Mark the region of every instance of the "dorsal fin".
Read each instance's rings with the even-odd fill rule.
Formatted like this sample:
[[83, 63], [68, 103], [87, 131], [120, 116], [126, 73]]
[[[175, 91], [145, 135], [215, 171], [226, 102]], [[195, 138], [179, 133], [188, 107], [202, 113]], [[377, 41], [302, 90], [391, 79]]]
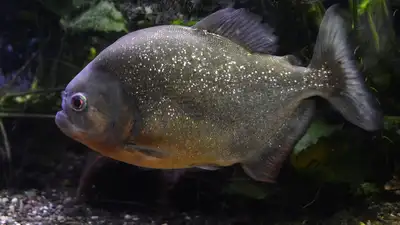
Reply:
[[275, 54], [277, 49], [277, 37], [273, 34], [274, 30], [266, 24], [261, 24], [261, 17], [244, 9], [225, 8], [215, 12], [196, 23], [193, 27], [194, 28], [200, 29], [223, 36], [246, 48], [250, 51], [260, 53]]

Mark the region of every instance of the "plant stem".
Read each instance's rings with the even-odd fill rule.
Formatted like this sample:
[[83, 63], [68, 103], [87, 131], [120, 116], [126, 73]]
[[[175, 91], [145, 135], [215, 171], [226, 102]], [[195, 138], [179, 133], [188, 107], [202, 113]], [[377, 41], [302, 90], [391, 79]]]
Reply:
[[22, 113], [8, 113], [0, 112], [0, 118], [33, 118], [55, 118], [55, 115], [45, 114], [40, 114]]

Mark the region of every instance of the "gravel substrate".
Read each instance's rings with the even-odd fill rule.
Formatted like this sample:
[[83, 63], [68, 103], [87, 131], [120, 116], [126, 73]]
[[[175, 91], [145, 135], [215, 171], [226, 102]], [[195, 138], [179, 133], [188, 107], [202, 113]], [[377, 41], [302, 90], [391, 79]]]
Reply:
[[154, 224], [151, 218], [147, 218], [144, 216], [133, 215], [122, 212], [118, 214], [113, 214], [104, 210], [98, 209], [94, 209], [85, 204], [78, 202], [76, 198], [76, 186], [83, 167], [85, 159], [85, 155], [77, 155], [68, 151], [60, 161], [46, 160], [52, 162], [49, 168], [41, 166], [40, 163], [34, 165], [35, 170], [30, 170], [24, 171], [23, 175], [20, 179], [24, 180], [26, 186], [35, 186], [43, 187], [42, 189], [28, 188], [13, 189], [7, 190], [0, 190], [0, 225], [15, 225], [19, 224], [28, 225], [37, 225], [78, 224]]
[[21, 224], [30, 225], [39, 224], [43, 225], [52, 224], [108, 224], [112, 222], [112, 224], [138, 224], [140, 220], [138, 216], [126, 214], [122, 215], [118, 218], [110, 218], [109, 214], [103, 211], [93, 211], [90, 208], [80, 204], [73, 204], [74, 199], [70, 193], [57, 190], [44, 191], [40, 192], [36, 190], [29, 190], [13, 193], [8, 192], [10, 191], [0, 191], [0, 224], [8, 225]]
[[[151, 196], [157, 193], [157, 189], [152, 189], [153, 185], [144, 184], [145, 179], [149, 174], [142, 177], [128, 177], [120, 172], [117, 172], [122, 180], [121, 184], [114, 180], [106, 179], [106, 183], [111, 183], [112, 185], [129, 187], [122, 194], [120, 189], [111, 193], [123, 196], [100, 196], [94, 195], [95, 202], [102, 202], [108, 198], [113, 199], [114, 203], [107, 207], [95, 204], [88, 205], [75, 200], [78, 181], [83, 168], [85, 156], [68, 151], [65, 155], [56, 159], [48, 160], [34, 160], [35, 164], [22, 172], [20, 178], [25, 184], [18, 189], [0, 190], [0, 225], [15, 225], [19, 224], [28, 225], [86, 224], [145, 225], [251, 225], [259, 224], [284, 225], [312, 225], [316, 224], [329, 225], [382, 225], [387, 224], [400, 225], [400, 202], [388, 202], [382, 201], [370, 202], [369, 207], [360, 209], [342, 208], [330, 216], [318, 217], [311, 211], [301, 213], [299, 218], [289, 218], [292, 213], [283, 211], [277, 208], [259, 210], [261, 214], [256, 214], [253, 209], [247, 210], [245, 206], [229, 215], [224, 212], [213, 212], [204, 212], [195, 208], [191, 210], [184, 208], [185, 212], [169, 207], [161, 207], [156, 203], [139, 203], [133, 208], [128, 206], [136, 203], [129, 199], [127, 195]], [[142, 189], [133, 190], [126, 181], [134, 179], [134, 186], [143, 186]], [[106, 172], [116, 175], [108, 169], [99, 171], [100, 176], [105, 177]], [[223, 204], [217, 200], [207, 204]], [[43, 161], [52, 163], [40, 166]], [[95, 193], [94, 189], [90, 189], [89, 193]], [[213, 193], [206, 193], [207, 197]], [[146, 207], [151, 209], [145, 211]], [[146, 195], [146, 191], [151, 193]]]
[[[0, 225], [15, 225], [19, 224], [28, 225], [45, 225], [68, 224], [110, 224], [133, 225], [137, 224], [146, 225], [172, 225], [177, 224], [181, 225], [192, 224], [233, 224], [237, 225], [252, 224], [250, 221], [243, 221], [239, 222], [234, 218], [213, 217], [197, 214], [199, 215], [180, 213], [153, 215], [149, 215], [130, 213], [126, 212], [117, 214], [98, 209], [94, 209], [88, 206], [74, 203], [74, 199], [69, 191], [50, 190], [41, 192], [33, 189], [29, 190], [16, 192], [4, 191], [0, 191]], [[387, 224], [396, 225], [400, 225], [400, 203], [377, 202], [379, 203], [371, 203], [371, 206], [362, 213], [350, 209], [341, 211], [331, 217], [317, 223], [313, 220], [301, 219], [298, 221], [286, 221], [263, 223], [264, 224], [287, 225], [313, 224], [334, 225], [382, 225]]]
[[95, 209], [84, 204], [76, 203], [72, 193], [68, 191], [50, 190], [40, 192], [31, 188], [31, 190], [14, 192], [6, 191], [0, 191], [0, 225], [46, 225], [69, 224], [89, 225], [96, 224], [131, 225], [171, 225], [178, 224], [182, 225], [197, 224], [248, 224], [246, 223], [236, 223], [237, 218], [227, 218], [201, 215], [193, 212], [189, 214], [177, 212], [168, 212], [145, 214], [141, 213], [125, 212], [114, 213], [100, 209]]

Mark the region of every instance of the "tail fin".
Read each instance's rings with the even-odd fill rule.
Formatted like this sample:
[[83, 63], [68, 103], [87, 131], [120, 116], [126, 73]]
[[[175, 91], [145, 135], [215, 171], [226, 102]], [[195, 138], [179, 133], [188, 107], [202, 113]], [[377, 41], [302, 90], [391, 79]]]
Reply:
[[332, 81], [340, 84], [331, 94], [323, 96], [350, 122], [366, 130], [371, 131], [380, 129], [383, 125], [383, 115], [376, 99], [368, 89], [361, 74], [358, 71], [354, 59], [347, 42], [347, 38], [346, 25], [342, 17], [338, 14], [337, 10], [338, 6], [334, 5], [327, 10], [321, 23], [319, 32], [314, 50], [314, 55], [308, 68], [320, 69], [326, 66], [332, 73]]

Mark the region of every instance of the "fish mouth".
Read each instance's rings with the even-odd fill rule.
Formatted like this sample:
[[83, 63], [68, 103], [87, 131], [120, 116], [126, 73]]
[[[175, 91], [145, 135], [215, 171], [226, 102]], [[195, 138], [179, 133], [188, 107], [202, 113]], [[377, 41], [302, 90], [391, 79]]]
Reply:
[[57, 112], [55, 118], [55, 122], [59, 129], [67, 135], [69, 136], [71, 133], [73, 129], [72, 128], [71, 123], [67, 115], [63, 110]]

